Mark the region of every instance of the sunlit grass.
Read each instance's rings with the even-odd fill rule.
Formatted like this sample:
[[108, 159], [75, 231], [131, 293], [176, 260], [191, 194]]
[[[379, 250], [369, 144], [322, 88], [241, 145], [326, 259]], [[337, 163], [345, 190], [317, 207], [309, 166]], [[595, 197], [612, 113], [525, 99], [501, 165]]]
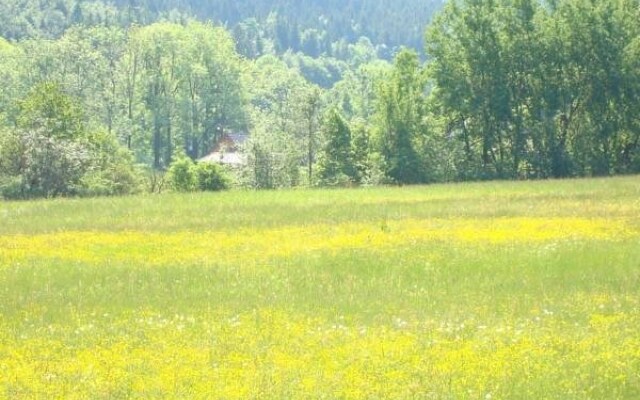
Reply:
[[639, 398], [640, 390], [640, 178], [527, 183], [498, 183], [358, 190], [270, 192], [56, 201], [0, 204], [0, 398], [350, 398], [504, 399], [519, 398]]

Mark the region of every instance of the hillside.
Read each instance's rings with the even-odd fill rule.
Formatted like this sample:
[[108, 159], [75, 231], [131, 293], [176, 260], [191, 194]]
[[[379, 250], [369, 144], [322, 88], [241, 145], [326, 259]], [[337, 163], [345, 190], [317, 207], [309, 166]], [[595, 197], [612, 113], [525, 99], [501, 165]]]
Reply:
[[0, 5], [0, 35], [9, 39], [19, 39], [38, 36], [52, 38], [58, 37], [68, 26], [75, 23], [127, 25], [133, 23], [147, 24], [159, 20], [181, 20], [187, 18], [194, 18], [222, 23], [231, 28], [243, 21], [254, 18], [261, 23], [268, 22], [282, 45], [297, 50], [302, 47], [305, 31], [311, 29], [320, 32], [321, 39], [332, 43], [343, 39], [352, 43], [362, 36], [367, 36], [376, 44], [385, 45], [391, 48], [403, 45], [416, 48], [422, 48], [423, 31], [433, 13], [441, 7], [442, 0], [403, 0], [390, 3], [383, 0], [350, 0], [346, 1], [326, 0], [269, 0], [249, 1], [219, 0], [215, 1], [193, 0], [117, 0], [109, 1], [61, 0], [46, 2], [35, 0], [5, 0]]

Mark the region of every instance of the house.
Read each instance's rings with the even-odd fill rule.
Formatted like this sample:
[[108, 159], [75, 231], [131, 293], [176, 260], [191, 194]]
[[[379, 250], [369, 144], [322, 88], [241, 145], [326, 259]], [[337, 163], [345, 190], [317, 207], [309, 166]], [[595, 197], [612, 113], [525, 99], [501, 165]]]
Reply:
[[241, 166], [245, 164], [245, 159], [242, 153], [242, 146], [247, 140], [249, 136], [247, 134], [235, 133], [225, 133], [218, 141], [211, 153], [202, 158], [199, 159], [198, 162], [214, 163], [231, 166]]

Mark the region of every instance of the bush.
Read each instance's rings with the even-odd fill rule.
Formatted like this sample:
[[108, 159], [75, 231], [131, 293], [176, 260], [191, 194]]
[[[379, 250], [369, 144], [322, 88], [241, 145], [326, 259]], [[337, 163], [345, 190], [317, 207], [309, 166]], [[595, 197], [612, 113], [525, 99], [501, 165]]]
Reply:
[[114, 137], [107, 135], [95, 135], [87, 139], [76, 140], [52, 137], [40, 130], [18, 130], [2, 137], [0, 149], [0, 192], [3, 198], [14, 199], [44, 198], [62, 196], [90, 196], [125, 195], [139, 192], [141, 187], [141, 175], [138, 169], [134, 166], [130, 152], [119, 145]]
[[230, 186], [230, 180], [221, 166], [217, 164], [209, 163], [198, 163], [193, 166], [195, 174], [197, 189], [201, 191], [219, 191], [228, 189]]
[[114, 136], [104, 132], [95, 132], [90, 137], [91, 161], [91, 167], [81, 179], [81, 189], [80, 194], [84, 196], [103, 196], [126, 195], [138, 193], [142, 190], [144, 172], [134, 164], [131, 152], [120, 145]]
[[177, 159], [170, 165], [167, 176], [169, 185], [173, 190], [180, 192], [205, 191], [216, 191], [225, 190], [229, 188], [231, 184], [230, 180], [221, 166], [217, 164], [207, 163], [202, 163], [194, 164], [190, 158], [186, 157], [182, 157]]
[[98, 170], [87, 173], [81, 180], [82, 188], [80, 194], [84, 196], [117, 196], [134, 194], [139, 193], [142, 189], [142, 178], [143, 174], [141, 170], [132, 165], [126, 164], [115, 164], [104, 170]]
[[87, 146], [82, 143], [69, 140], [49, 137], [37, 131], [25, 131], [16, 136], [17, 145], [12, 153], [8, 155], [9, 160], [3, 168], [4, 178], [11, 178], [11, 184], [5, 186], [4, 197], [14, 197], [20, 192], [20, 198], [29, 198], [67, 196], [77, 195], [81, 187], [81, 179], [90, 166], [91, 158]]
[[187, 157], [180, 157], [171, 163], [168, 172], [168, 177], [167, 175], [169, 186], [174, 190], [180, 192], [190, 192], [195, 190], [197, 182], [195, 175], [195, 170], [193, 161]]
[[16, 200], [23, 199], [27, 196], [25, 196], [21, 178], [19, 177], [0, 177], [0, 197], [1, 197], [7, 200]]

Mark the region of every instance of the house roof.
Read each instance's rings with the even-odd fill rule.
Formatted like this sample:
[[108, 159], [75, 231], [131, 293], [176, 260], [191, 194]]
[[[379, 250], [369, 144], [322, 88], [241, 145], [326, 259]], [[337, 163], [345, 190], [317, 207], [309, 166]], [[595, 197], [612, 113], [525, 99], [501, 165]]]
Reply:
[[249, 135], [242, 133], [225, 133], [217, 142], [211, 153], [199, 159], [198, 162], [218, 163], [226, 165], [230, 165], [234, 166], [243, 165], [245, 161], [242, 155], [241, 150], [242, 145], [246, 142], [249, 137]]
[[247, 140], [249, 136], [245, 134], [233, 133], [224, 133], [218, 140], [215, 146], [212, 151], [215, 152], [223, 152], [221, 151], [234, 152], [240, 150], [240, 148]]
[[244, 165], [244, 160], [241, 154], [236, 152], [227, 153], [221, 152], [214, 152], [204, 157], [199, 159], [198, 162], [213, 163], [218, 163], [226, 165]]

